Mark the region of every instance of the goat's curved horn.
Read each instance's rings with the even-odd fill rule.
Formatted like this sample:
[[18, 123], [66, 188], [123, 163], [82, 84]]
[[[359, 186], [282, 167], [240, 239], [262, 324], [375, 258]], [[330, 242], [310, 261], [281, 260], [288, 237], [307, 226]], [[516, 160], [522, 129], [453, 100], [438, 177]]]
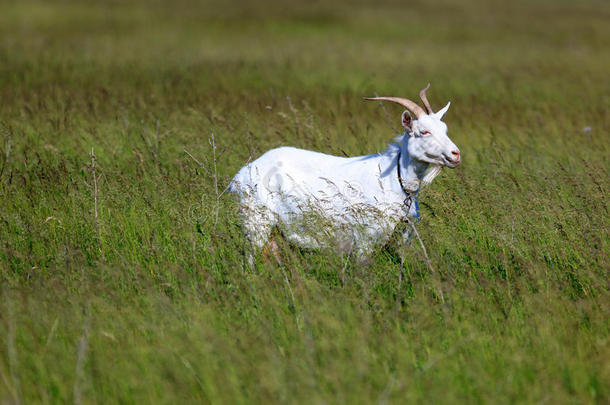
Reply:
[[416, 103], [410, 100], [404, 98], [392, 97], [369, 97], [365, 98], [365, 100], [373, 101], [377, 100], [382, 101], [390, 101], [399, 104], [403, 106], [412, 112], [418, 119], [422, 114], [426, 114], [424, 110]]
[[426, 96], [426, 92], [430, 86], [430, 83], [428, 83], [426, 87], [420, 91], [419, 95], [425, 107], [428, 114], [433, 114], [433, 111], [429, 102]]

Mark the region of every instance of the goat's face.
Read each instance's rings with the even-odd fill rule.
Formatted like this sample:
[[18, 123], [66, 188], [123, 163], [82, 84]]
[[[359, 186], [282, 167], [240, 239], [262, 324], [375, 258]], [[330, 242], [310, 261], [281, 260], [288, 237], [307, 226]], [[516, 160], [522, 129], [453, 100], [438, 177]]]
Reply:
[[402, 116], [402, 123], [405, 128], [408, 138], [408, 150], [410, 157], [418, 161], [454, 168], [458, 166], [461, 162], [460, 151], [447, 135], [447, 125], [441, 119], [449, 107], [450, 103], [446, 104], [448, 105], [436, 113], [426, 114], [421, 114], [417, 120], [412, 120], [410, 115], [406, 110]]

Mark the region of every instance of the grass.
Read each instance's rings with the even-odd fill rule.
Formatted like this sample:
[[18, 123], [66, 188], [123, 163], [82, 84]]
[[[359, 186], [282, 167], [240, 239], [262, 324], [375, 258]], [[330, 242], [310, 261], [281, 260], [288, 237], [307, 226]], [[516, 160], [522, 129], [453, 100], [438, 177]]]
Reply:
[[[253, 403], [606, 403], [610, 400], [608, 162], [610, 38], [610, 6], [604, 1], [453, 1], [315, 2], [303, 5], [275, 1], [137, 2], [28, 1], [3, 2], [0, 19], [0, 401], [8, 403]], [[446, 119], [450, 136], [462, 151], [464, 164], [454, 171], [445, 170], [421, 196], [422, 220], [418, 226], [437, 274], [431, 274], [417, 244], [380, 248], [369, 266], [344, 261], [327, 252], [300, 252], [280, 241], [287, 270], [261, 257], [255, 273], [244, 269], [242, 238], [232, 199], [216, 194], [248, 159], [278, 145], [292, 145], [334, 154], [365, 154], [382, 150], [397, 130], [400, 110], [387, 105], [389, 117], [375, 104], [361, 103], [361, 97], [376, 94], [413, 97], [430, 80], [429, 98], [437, 108], [452, 100]], [[91, 149], [96, 156], [98, 214], [95, 218]], [[399, 250], [407, 253], [399, 288]], [[216, 143], [217, 171], [213, 170], [212, 132]]]

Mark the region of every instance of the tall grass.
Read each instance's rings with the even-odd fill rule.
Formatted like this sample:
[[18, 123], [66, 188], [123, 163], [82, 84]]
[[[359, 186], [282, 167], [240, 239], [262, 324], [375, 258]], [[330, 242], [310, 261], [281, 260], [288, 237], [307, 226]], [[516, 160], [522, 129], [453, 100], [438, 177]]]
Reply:
[[[303, 5], [267, 0], [240, 2], [4, 2], [0, 18], [0, 401], [11, 403], [55, 402], [358, 403], [548, 402], [555, 403], [606, 403], [610, 398], [608, 259], [609, 252], [608, 189], [610, 10], [606, 1], [461, 2], [319, 2]], [[274, 146], [289, 145], [340, 155], [380, 152], [394, 136], [401, 110], [388, 107], [391, 121], [375, 104], [363, 104], [360, 97], [377, 94], [413, 97], [430, 80], [429, 97], [436, 108], [450, 99], [449, 135], [462, 151], [464, 164], [454, 171], [445, 170], [421, 196], [422, 221], [417, 225], [437, 273], [431, 274], [417, 244], [380, 246], [369, 266], [345, 260], [328, 252], [302, 252], [279, 240], [285, 268], [261, 256], [253, 273], [244, 266], [242, 237], [233, 199], [217, 195], [245, 162]], [[401, 270], [400, 252], [408, 255]]]

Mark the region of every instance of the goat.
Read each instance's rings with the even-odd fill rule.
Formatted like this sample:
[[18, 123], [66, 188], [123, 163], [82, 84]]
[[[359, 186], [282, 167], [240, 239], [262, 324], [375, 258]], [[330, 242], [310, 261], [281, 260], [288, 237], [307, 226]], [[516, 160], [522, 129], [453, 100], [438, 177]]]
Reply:
[[[420, 188], [430, 183], [439, 173], [442, 167], [456, 168], [461, 162], [460, 151], [447, 135], [447, 125], [441, 121], [451, 102], [434, 114], [425, 95], [429, 85], [418, 93], [426, 110], [411, 100], [394, 97], [371, 97], [364, 100], [392, 101], [406, 108], [401, 119], [405, 132], [382, 153], [353, 157], [340, 157], [292, 147], [280, 147], [267, 152], [241, 169], [232, 180], [228, 190], [238, 195], [244, 233], [249, 242], [248, 261], [253, 266], [255, 254], [267, 244], [273, 228], [277, 225], [282, 234], [290, 243], [306, 249], [333, 247], [343, 252], [348, 251], [366, 259], [377, 245], [387, 243], [397, 224], [408, 217], [419, 218], [417, 199]], [[274, 241], [272, 248], [278, 249]]]

